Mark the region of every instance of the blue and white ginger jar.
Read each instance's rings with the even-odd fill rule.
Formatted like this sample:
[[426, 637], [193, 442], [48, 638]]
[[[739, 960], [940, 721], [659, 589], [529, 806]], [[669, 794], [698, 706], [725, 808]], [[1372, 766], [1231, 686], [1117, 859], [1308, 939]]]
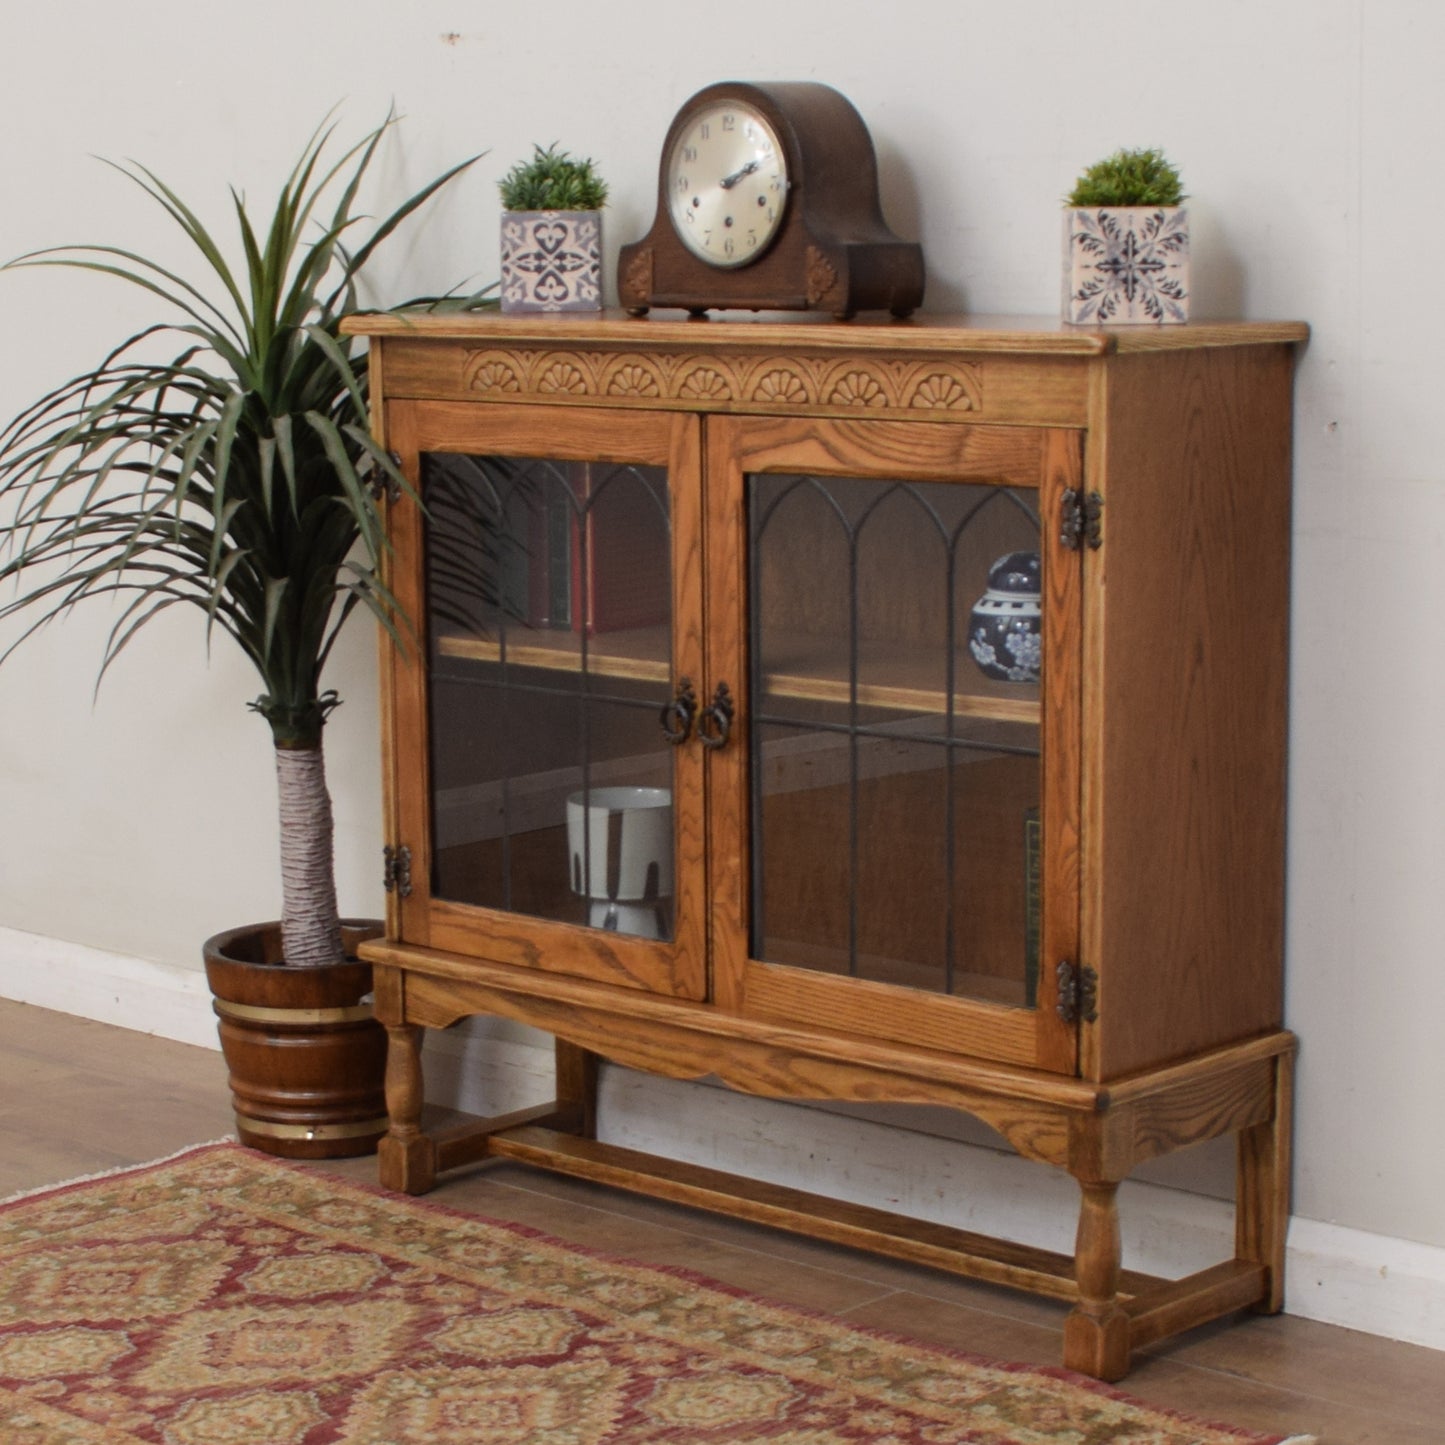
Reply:
[[986, 592], [975, 604], [970, 614], [969, 643], [970, 653], [983, 673], [993, 680], [1016, 683], [1036, 683], [1041, 675], [1041, 566], [1038, 552], [1018, 551], [999, 558], [990, 568]]

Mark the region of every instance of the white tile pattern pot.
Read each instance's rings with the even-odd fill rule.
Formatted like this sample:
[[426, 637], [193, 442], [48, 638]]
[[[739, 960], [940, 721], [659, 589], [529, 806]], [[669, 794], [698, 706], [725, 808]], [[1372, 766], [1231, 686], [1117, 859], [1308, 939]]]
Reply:
[[1181, 323], [1189, 320], [1190, 260], [1187, 207], [1101, 207], [1067, 209], [1064, 213], [1064, 320], [1073, 323]]

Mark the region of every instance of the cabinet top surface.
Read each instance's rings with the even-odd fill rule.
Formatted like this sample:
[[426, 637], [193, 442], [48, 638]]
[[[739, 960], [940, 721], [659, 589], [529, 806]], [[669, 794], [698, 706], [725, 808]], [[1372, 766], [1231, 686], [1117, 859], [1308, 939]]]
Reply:
[[459, 314], [385, 312], [357, 314], [343, 319], [342, 331], [350, 335], [487, 342], [594, 343], [609, 345], [743, 347], [775, 346], [837, 351], [875, 351], [986, 352], [1091, 357], [1117, 353], [1303, 342], [1309, 335], [1307, 324], [1293, 321], [1224, 321], [1155, 326], [1079, 327], [1052, 318], [973, 315], [917, 315], [902, 321], [881, 316], [842, 322], [820, 313], [762, 313], [693, 320], [679, 311], [655, 311], [636, 318], [620, 310], [578, 314], [505, 314], [493, 310]]

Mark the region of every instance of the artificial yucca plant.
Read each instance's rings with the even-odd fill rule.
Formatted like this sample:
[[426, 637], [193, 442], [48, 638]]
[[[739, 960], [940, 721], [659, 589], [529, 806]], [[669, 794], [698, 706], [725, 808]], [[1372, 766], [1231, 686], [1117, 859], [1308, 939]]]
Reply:
[[572, 211], [601, 209], [606, 203], [609, 188], [596, 172], [594, 163], [589, 157], [578, 161], [565, 151], [559, 151], [555, 142], [545, 149], [534, 143], [534, 154], [530, 159], [516, 164], [498, 183], [504, 209], [508, 211]]
[[[322, 673], [341, 627], [358, 606], [395, 631], [399, 618], [379, 572], [385, 543], [370, 477], [402, 478], [368, 430], [366, 355], [338, 326], [355, 301], [357, 276], [394, 229], [472, 161], [451, 168], [376, 223], [353, 214], [359, 188], [392, 117], [332, 162], [324, 158], [335, 127], [325, 123], [310, 139], [261, 227], [238, 192], [231, 191], [242, 269], [235, 272], [198, 216], [156, 174], [134, 162], [119, 166], [182, 230], [204, 263], [207, 290], [134, 251], [108, 245], [57, 247], [19, 257], [4, 268], [61, 265], [103, 272], [152, 292], [174, 315], [120, 342], [97, 366], [41, 397], [0, 431], [0, 585], [0, 618], [34, 610], [35, 617], [5, 653], [81, 601], [106, 599], [119, 608], [100, 663], [101, 677], [141, 627], [177, 604], [190, 604], [239, 645], [261, 676], [264, 691], [251, 705], [269, 723], [276, 751], [280, 807], [284, 953], [288, 963], [319, 964], [343, 958], [334, 875], [331, 807], [324, 776], [322, 733], [338, 695], [322, 687]], [[167, 360], [150, 360], [167, 335], [181, 348]]]

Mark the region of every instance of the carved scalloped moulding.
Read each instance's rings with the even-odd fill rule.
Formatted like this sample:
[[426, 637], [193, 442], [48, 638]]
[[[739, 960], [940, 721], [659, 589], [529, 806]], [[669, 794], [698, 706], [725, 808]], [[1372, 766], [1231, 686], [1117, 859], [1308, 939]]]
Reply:
[[825, 253], [817, 247], [809, 246], [805, 254], [806, 293], [810, 305], [819, 307], [838, 284], [838, 276], [836, 270]]
[[906, 361], [853, 357], [843, 360], [797, 356], [779, 360], [775, 355], [662, 354], [576, 350], [489, 348], [465, 352], [462, 386], [469, 392], [488, 396], [587, 401], [673, 401], [706, 407], [746, 404], [769, 408], [811, 408], [903, 412], [914, 416], [981, 411], [983, 404], [983, 373], [976, 363], [940, 358]]

